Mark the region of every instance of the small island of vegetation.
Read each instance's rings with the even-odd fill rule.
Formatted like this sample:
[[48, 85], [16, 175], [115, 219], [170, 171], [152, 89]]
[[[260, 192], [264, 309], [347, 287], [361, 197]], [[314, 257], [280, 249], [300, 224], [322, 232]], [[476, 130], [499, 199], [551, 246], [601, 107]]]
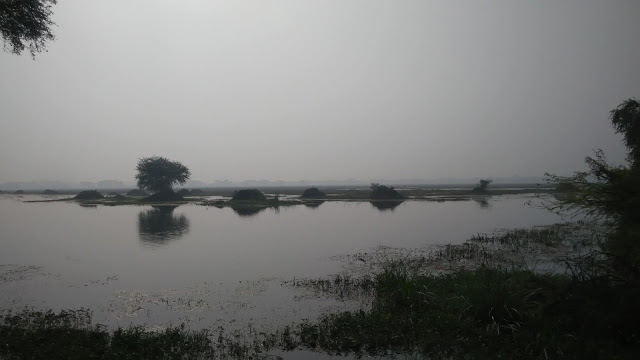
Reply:
[[79, 200], [92, 200], [103, 199], [104, 197], [103, 195], [96, 190], [84, 190], [86, 191], [82, 191], [75, 196], [74, 199]]
[[388, 187], [377, 183], [372, 183], [370, 187], [371, 191], [370, 194], [370, 198], [378, 200], [390, 199], [395, 200], [405, 198], [401, 194], [392, 187]]
[[326, 193], [325, 193], [321, 191], [316, 187], [312, 187], [307, 189], [301, 194], [300, 198], [305, 199], [322, 199], [326, 198]]
[[239, 190], [235, 192], [231, 200], [232, 201], [263, 201], [267, 200], [266, 196], [260, 191], [256, 189], [242, 189], [244, 190]]

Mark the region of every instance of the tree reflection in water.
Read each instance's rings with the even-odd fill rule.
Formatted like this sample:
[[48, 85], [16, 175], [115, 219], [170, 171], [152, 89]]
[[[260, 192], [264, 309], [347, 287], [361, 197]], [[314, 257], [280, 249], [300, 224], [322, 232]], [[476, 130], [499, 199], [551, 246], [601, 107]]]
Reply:
[[263, 211], [267, 208], [265, 207], [237, 207], [231, 206], [232, 210], [240, 216], [243, 217], [249, 217], [254, 216]]
[[483, 197], [484, 198], [474, 198], [474, 201], [478, 203], [479, 204], [481, 208], [485, 208], [485, 209], [490, 207], [490, 205], [488, 199]]
[[188, 233], [190, 224], [188, 218], [183, 214], [176, 215], [172, 213], [177, 206], [154, 206], [153, 208], [141, 211], [138, 215], [138, 222], [139, 238], [144, 244], [155, 246], [164, 245], [173, 240], [178, 239]]
[[305, 206], [313, 209], [317, 208], [325, 202], [324, 200], [308, 200], [310, 201], [305, 201], [304, 204]]
[[382, 200], [378, 201], [370, 201], [371, 205], [372, 205], [376, 208], [381, 211], [392, 211], [397, 207], [405, 201], [402, 200]]

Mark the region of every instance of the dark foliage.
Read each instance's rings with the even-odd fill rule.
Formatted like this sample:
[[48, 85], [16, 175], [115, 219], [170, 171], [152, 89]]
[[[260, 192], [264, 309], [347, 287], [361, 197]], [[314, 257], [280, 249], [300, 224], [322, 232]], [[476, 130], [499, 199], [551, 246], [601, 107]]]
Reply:
[[245, 189], [241, 190], [239, 190], [233, 195], [232, 200], [233, 201], [244, 200], [266, 200], [266, 198], [264, 194], [258, 190], [256, 189]]
[[326, 197], [326, 193], [325, 193], [321, 191], [317, 188], [316, 187], [312, 187], [312, 188], [307, 189], [301, 194], [301, 198], [314, 199], [321, 199]]
[[142, 201], [147, 202], [167, 202], [180, 201], [184, 201], [184, 198], [180, 195], [176, 193], [171, 190], [164, 190], [166, 191], [161, 191], [157, 193], [153, 194], [142, 199]]
[[640, 167], [640, 102], [635, 99], [628, 99], [622, 103], [615, 109], [611, 111], [610, 118], [613, 126], [616, 130], [616, 132], [622, 134], [624, 139], [624, 142], [628, 150], [628, 160], [632, 168]]
[[588, 171], [575, 173], [570, 177], [563, 177], [547, 174], [550, 182], [560, 185], [571, 186], [574, 191], [558, 196], [550, 209], [565, 213], [581, 214], [606, 220], [611, 227], [610, 236], [603, 246], [603, 251], [606, 255], [609, 271], [604, 276], [623, 282], [628, 286], [640, 286], [640, 116], [640, 104], [634, 99], [628, 99], [612, 111], [610, 118], [613, 126], [617, 132], [622, 134], [628, 150], [628, 166], [613, 166], [608, 164], [602, 150], [597, 150], [594, 157], [586, 157], [585, 161], [589, 167]]
[[13, 193], [15, 194], [22, 194], [26, 193], [22, 190], [18, 190]]
[[419, 358], [476, 359], [514, 358], [521, 359], [581, 359], [590, 358], [613, 359], [633, 359], [640, 348], [636, 327], [640, 312], [628, 299], [637, 296], [638, 289], [623, 289], [611, 297], [604, 283], [578, 283], [564, 276], [541, 275], [526, 271], [511, 271], [483, 268], [473, 271], [461, 271], [437, 276], [414, 274], [401, 262], [390, 262], [374, 279], [375, 296], [371, 309], [324, 315], [316, 322], [307, 322], [299, 326], [300, 341], [303, 346], [333, 354], [384, 355], [390, 352], [402, 354], [420, 353]]
[[372, 183], [370, 189], [371, 187], [370, 199], [401, 199], [404, 197], [393, 188], [395, 187], [389, 187], [375, 183]]
[[568, 193], [569, 192], [574, 192], [578, 190], [578, 187], [575, 185], [571, 183], [560, 183], [556, 185], [555, 190], [555, 191], [560, 192]]
[[139, 189], [133, 189], [126, 193], [127, 196], [140, 197], [145, 197], [150, 195], [149, 193], [143, 190]]
[[82, 191], [75, 196], [74, 199], [81, 200], [93, 200], [105, 198], [102, 194], [95, 190], [85, 190], [87, 191]]
[[140, 189], [147, 190], [154, 192], [167, 192], [172, 190], [174, 184], [184, 184], [190, 176], [190, 172], [188, 168], [179, 162], [169, 160], [165, 158], [156, 156], [140, 159], [136, 168], [137, 172], [136, 176], [137, 184]]
[[0, 315], [0, 359], [48, 359], [52, 360], [89, 359], [211, 359], [216, 358], [216, 350], [207, 331], [198, 332], [185, 330], [184, 327], [173, 327], [158, 332], [146, 330], [142, 327], [132, 327], [109, 332], [103, 327], [91, 325], [91, 314], [87, 309], [56, 312], [49, 311], [43, 312], [26, 310], [20, 313], [11, 313]]
[[184, 188], [177, 191], [177, 194], [184, 197], [184, 196], [188, 196], [192, 193], [187, 189]]
[[50, 28], [56, 24], [50, 19], [53, 13], [51, 7], [57, 3], [57, 0], [2, 0], [0, 3], [0, 34], [4, 41], [5, 50], [18, 55], [24, 50], [28, 48], [32, 56], [46, 50], [46, 42], [56, 39]]
[[54, 191], [56, 190], [47, 189], [43, 191], [43, 194], [48, 195], [55, 195], [60, 193], [56, 191]]
[[486, 193], [487, 191], [488, 185], [493, 181], [489, 179], [481, 179], [476, 186], [472, 190], [472, 192], [477, 193]]

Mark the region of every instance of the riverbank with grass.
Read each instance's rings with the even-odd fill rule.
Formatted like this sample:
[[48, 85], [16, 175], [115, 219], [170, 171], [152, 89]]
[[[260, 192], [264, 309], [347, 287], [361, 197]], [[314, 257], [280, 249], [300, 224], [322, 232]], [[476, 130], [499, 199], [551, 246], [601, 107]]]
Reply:
[[353, 258], [368, 270], [363, 273], [345, 274], [323, 279], [295, 279], [281, 284], [320, 296], [360, 299], [361, 309], [330, 312], [313, 319], [302, 319], [272, 331], [238, 330], [228, 332], [221, 328], [194, 331], [180, 325], [155, 330], [137, 326], [112, 330], [92, 322], [90, 311], [84, 309], [56, 312], [28, 309], [3, 312], [0, 321], [0, 353], [4, 359], [42, 358], [55, 359], [93, 358], [104, 359], [273, 359], [303, 350], [333, 355], [374, 356], [382, 358], [444, 359], [522, 358], [527, 359], [633, 359], [640, 350], [636, 321], [640, 320], [640, 313], [636, 305], [640, 297], [640, 289], [621, 286], [615, 282], [597, 260], [603, 229], [597, 224], [580, 222], [498, 232], [494, 234], [478, 234], [462, 244], [429, 249], [352, 254]]

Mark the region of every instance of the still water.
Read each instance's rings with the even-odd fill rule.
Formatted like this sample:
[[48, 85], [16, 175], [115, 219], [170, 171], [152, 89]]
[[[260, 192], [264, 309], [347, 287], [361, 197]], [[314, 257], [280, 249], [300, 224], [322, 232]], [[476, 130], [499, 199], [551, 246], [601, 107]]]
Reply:
[[539, 202], [538, 198], [523, 195], [493, 197], [486, 202], [472, 201], [429, 202], [423, 201], [406, 201], [394, 207], [364, 202], [326, 202], [314, 207], [302, 205], [255, 211], [187, 205], [171, 208], [154, 208], [150, 206], [110, 206], [83, 207], [73, 202], [24, 203], [39, 196], [0, 195], [0, 309], [41, 308], [92, 308], [95, 321], [111, 326], [142, 324], [159, 327], [182, 322], [194, 327], [217, 325], [242, 327], [250, 323], [272, 326], [314, 316], [320, 313], [357, 305], [349, 300], [337, 301], [287, 287], [285, 282], [294, 278], [322, 278], [349, 270], [344, 255], [372, 252], [385, 247], [413, 249], [462, 242], [477, 233], [489, 233], [500, 229], [549, 224], [561, 221], [557, 216], [538, 207], [527, 205], [528, 201]]

